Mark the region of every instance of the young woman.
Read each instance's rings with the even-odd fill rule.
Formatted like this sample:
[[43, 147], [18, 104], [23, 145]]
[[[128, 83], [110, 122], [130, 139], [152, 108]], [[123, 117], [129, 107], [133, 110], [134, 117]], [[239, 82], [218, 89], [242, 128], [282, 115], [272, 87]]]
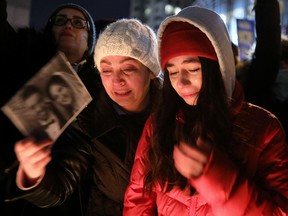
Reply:
[[47, 82], [45, 87], [46, 93], [51, 103], [59, 112], [63, 118], [67, 121], [76, 115], [83, 107], [84, 102], [85, 98], [81, 91], [81, 87], [76, 78], [70, 74], [63, 72], [58, 71], [53, 73]]
[[168, 18], [161, 23], [158, 33], [159, 50], [161, 66], [164, 72], [164, 81], [162, 98], [158, 107], [148, 120], [138, 146], [132, 171], [129, 185], [126, 190], [124, 204], [124, 215], [199, 215], [235, 216], [252, 215], [288, 215], [288, 148], [285, 138], [285, 134], [277, 118], [271, 113], [257, 106], [243, 101], [242, 89], [235, 80], [235, 68], [231, 44], [226, 27], [221, 18], [215, 12], [199, 7], [187, 7], [178, 14]]

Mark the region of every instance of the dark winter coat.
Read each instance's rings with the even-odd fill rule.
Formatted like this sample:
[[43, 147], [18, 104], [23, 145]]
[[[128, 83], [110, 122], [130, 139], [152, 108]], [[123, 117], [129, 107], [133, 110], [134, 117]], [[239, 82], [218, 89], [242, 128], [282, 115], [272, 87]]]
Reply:
[[[38, 206], [43, 207], [49, 207], [62, 204], [75, 190], [77, 184], [81, 195], [83, 214], [90, 215], [109, 215], [113, 216], [122, 215], [125, 188], [128, 184], [131, 170], [137, 145], [147, 118], [150, 112], [151, 106], [141, 113], [134, 114], [126, 113], [112, 101], [103, 89], [98, 98], [90, 103], [88, 107], [79, 115], [76, 122], [67, 128], [54, 145], [52, 153], [54, 158], [47, 168], [45, 176], [38, 186], [28, 193], [24, 191], [16, 192], [26, 199]], [[157, 96], [157, 90], [152, 83], [151, 94]], [[150, 105], [153, 104], [153, 96]]]
[[[0, 0], [0, 61], [1, 69], [0, 90], [1, 94], [0, 101], [0, 108], [33, 76], [56, 54], [57, 48], [51, 36], [41, 31], [37, 31], [32, 28], [23, 28], [15, 31], [7, 21], [6, 2], [5, 0]], [[22, 209], [30, 209], [30, 203], [20, 201], [4, 204], [4, 197], [6, 188], [4, 187], [5, 173], [9, 167], [13, 164], [16, 159], [14, 152], [14, 143], [24, 138], [23, 136], [7, 117], [0, 110], [0, 129], [1, 133], [0, 156], [0, 215], [25, 215]], [[78, 65], [78, 74], [93, 98], [97, 94], [100, 80], [99, 75], [95, 69], [93, 59], [93, 55], [91, 55], [83, 65]], [[50, 215], [52, 211], [46, 211], [48, 215]], [[28, 215], [32, 216], [32, 212], [28, 212]], [[43, 211], [40, 212], [43, 216]], [[32, 209], [36, 211], [33, 207]]]

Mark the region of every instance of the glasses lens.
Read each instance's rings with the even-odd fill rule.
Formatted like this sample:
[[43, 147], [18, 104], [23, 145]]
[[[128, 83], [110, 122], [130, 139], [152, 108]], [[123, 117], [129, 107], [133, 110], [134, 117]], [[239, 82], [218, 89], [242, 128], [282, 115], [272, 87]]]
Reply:
[[54, 25], [59, 26], [67, 25], [65, 24], [69, 21], [70, 21], [73, 27], [80, 29], [85, 28], [87, 26], [87, 22], [84, 20], [80, 18], [74, 18], [70, 19], [65, 16], [55, 16], [54, 21]]
[[82, 19], [78, 18], [72, 18], [71, 21], [72, 25], [76, 28], [85, 28], [86, 26], [86, 21]]
[[54, 25], [58, 26], [62, 26], [66, 24], [68, 19], [66, 17], [62, 16], [56, 16], [54, 20]]

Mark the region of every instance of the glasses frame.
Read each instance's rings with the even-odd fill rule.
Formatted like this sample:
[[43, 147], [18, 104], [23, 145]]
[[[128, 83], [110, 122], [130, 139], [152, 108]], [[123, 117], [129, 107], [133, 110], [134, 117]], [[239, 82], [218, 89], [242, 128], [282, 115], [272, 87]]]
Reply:
[[[88, 31], [90, 28], [90, 26], [88, 21], [79, 17], [67, 18], [66, 16], [61, 15], [57, 15], [53, 16], [50, 20], [50, 22], [55, 26], [65, 26], [69, 21], [73, 27], [79, 29], [85, 29], [85, 27]], [[75, 20], [75, 19], [79, 20], [83, 20], [85, 22], [85, 26], [81, 27], [75, 26], [75, 24], [73, 24], [73, 20]], [[63, 19], [67, 19], [66, 20], [62, 25], [56, 24], [55, 25], [55, 21], [57, 17], [62, 17]]]

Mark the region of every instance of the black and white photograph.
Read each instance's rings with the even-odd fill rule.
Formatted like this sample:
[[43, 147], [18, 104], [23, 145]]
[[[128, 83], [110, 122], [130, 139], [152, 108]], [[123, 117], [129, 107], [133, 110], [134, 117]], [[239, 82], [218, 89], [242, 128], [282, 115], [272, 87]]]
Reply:
[[54, 140], [56, 140], [64, 130], [87, 105], [91, 102], [92, 98], [82, 82], [63, 54], [60, 52], [47, 64], [32, 78], [1, 108], [2, 110], [22, 133], [26, 136], [31, 136], [41, 140], [47, 138]]

